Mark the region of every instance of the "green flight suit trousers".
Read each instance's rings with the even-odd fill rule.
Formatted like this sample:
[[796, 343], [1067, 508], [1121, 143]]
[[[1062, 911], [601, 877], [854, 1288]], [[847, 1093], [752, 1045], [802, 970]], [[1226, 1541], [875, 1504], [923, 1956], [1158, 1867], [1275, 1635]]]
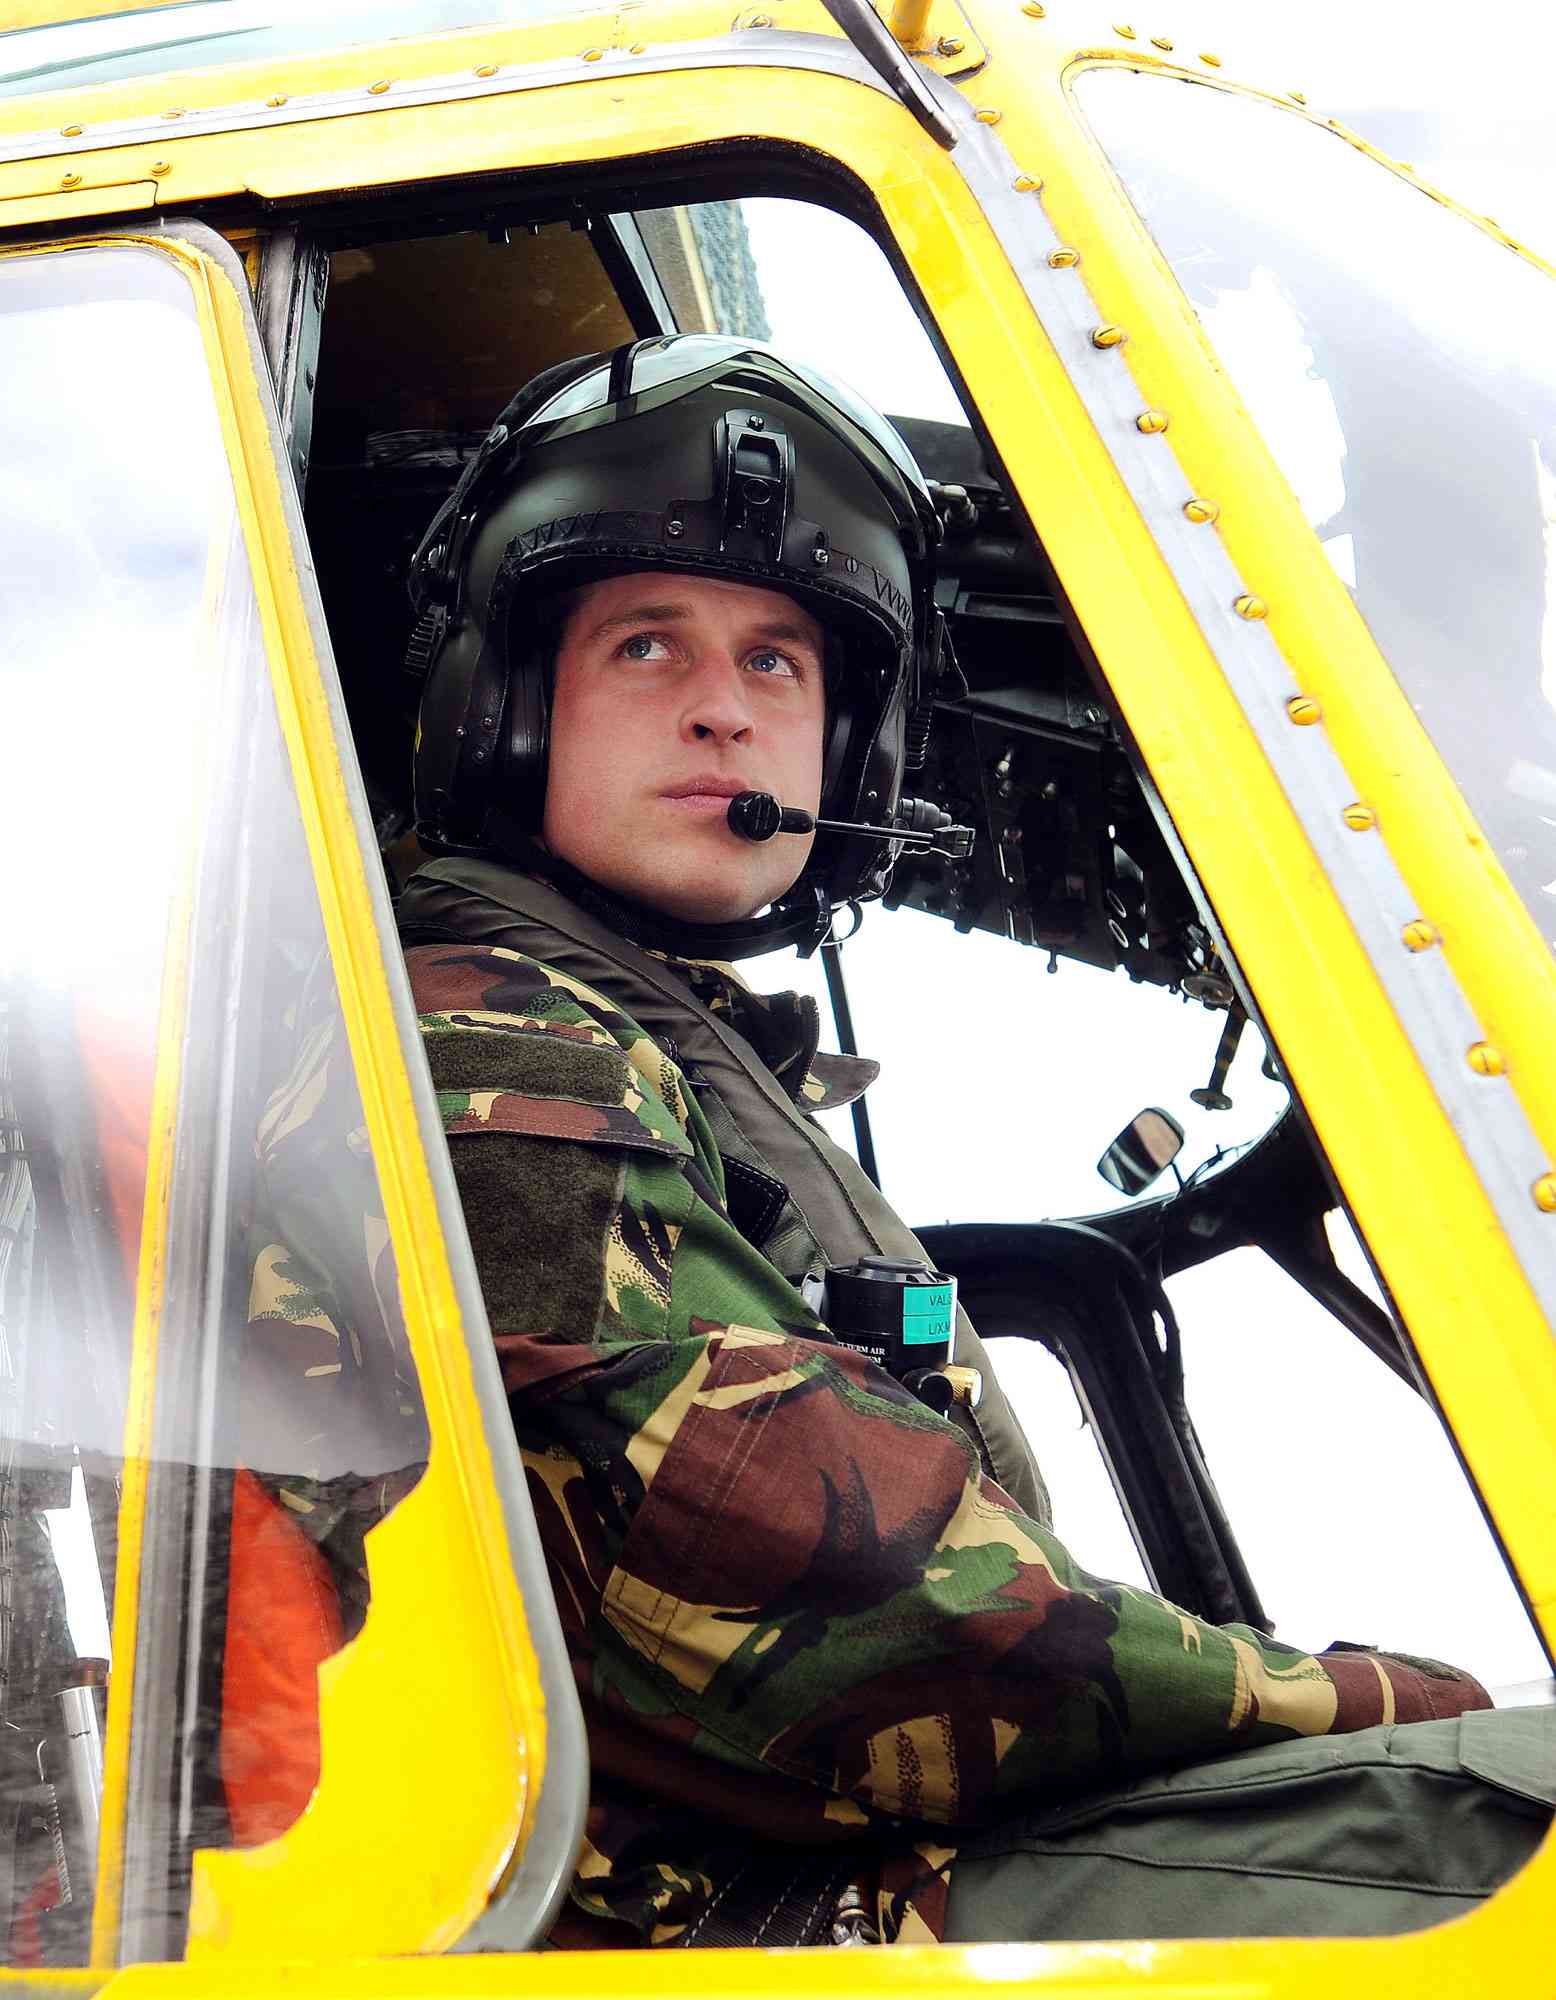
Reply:
[[1425, 1928], [1472, 1909], [1528, 1860], [1547, 1830], [1556, 1801], [1556, 1706], [1470, 1712], [1450, 1720], [1376, 1727], [1349, 1735], [1306, 1738], [1244, 1752], [1028, 1814], [962, 1844], [951, 1872], [946, 1942], [1313, 1935], [1377, 1935]]

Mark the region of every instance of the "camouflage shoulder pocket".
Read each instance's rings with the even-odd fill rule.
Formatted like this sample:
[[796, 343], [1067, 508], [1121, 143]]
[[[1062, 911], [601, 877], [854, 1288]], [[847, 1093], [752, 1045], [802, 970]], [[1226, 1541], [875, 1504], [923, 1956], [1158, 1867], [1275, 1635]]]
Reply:
[[[581, 1342], [663, 1336], [668, 1316], [675, 1229], [638, 1186], [642, 1170], [680, 1168], [693, 1158], [693, 1147], [680, 1123], [616, 1045], [583, 1024], [515, 1022], [511, 1016], [423, 1016], [424, 1039], [489, 1317], [496, 1335], [538, 1333]], [[660, 1193], [674, 1215], [691, 1197], [673, 1170]]]
[[674, 1113], [643, 1088], [642, 1079], [619, 1048], [567, 1023], [541, 1024], [454, 1014], [423, 1018], [424, 1041], [447, 1137], [494, 1132], [621, 1147], [686, 1158], [693, 1148]]

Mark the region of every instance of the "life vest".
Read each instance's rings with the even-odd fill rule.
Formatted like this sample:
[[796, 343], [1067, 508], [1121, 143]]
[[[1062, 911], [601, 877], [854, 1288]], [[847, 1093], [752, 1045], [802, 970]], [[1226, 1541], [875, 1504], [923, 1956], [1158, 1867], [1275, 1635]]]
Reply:
[[[632, 1019], [677, 1063], [707, 1117], [726, 1165], [731, 1220], [784, 1275], [797, 1283], [812, 1268], [853, 1262], [861, 1256], [925, 1257], [923, 1248], [854, 1159], [827, 1136], [811, 1113], [851, 1102], [879, 1072], [875, 1063], [838, 1055], [813, 1056], [807, 1077], [787, 1076], [788, 1089], [723, 1008], [709, 1008], [687, 982], [704, 968], [682, 968], [629, 942], [557, 889], [500, 862], [450, 856], [424, 865], [408, 882], [399, 902], [400, 933], [407, 946], [441, 942], [494, 946], [520, 953], [590, 988]], [[1047, 1525], [1052, 1520], [1048, 1496], [1031, 1451], [969, 1318], [959, 1309], [954, 1359], [982, 1375], [983, 1393], [976, 1409], [956, 1404], [949, 1414], [976, 1445], [988, 1473], [1028, 1515]]]

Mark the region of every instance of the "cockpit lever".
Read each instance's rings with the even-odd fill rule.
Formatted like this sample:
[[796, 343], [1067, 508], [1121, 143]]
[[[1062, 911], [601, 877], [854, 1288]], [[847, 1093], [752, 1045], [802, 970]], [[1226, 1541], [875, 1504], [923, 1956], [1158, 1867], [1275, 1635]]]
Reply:
[[1192, 1101], [1206, 1110], [1219, 1111], [1232, 1109], [1233, 1101], [1223, 1088], [1227, 1074], [1235, 1057], [1247, 1019], [1246, 1011], [1235, 1001], [1228, 1013], [1217, 1048], [1209, 1081], [1205, 1087], [1189, 1092]]

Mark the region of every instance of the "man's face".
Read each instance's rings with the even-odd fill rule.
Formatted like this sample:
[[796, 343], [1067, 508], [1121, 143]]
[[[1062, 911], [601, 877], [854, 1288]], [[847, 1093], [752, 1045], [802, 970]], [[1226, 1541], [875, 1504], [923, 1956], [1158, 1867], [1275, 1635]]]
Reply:
[[720, 922], [748, 916], [778, 898], [799, 877], [812, 836], [780, 835], [761, 845], [745, 841], [726, 825], [728, 799], [744, 789], [767, 790], [783, 804], [817, 811], [820, 797], [824, 708], [822, 627], [791, 599], [776, 591], [698, 576], [645, 572], [605, 580], [582, 591], [564, 627], [555, 670], [543, 835], [547, 848], [595, 881], [683, 921]]

